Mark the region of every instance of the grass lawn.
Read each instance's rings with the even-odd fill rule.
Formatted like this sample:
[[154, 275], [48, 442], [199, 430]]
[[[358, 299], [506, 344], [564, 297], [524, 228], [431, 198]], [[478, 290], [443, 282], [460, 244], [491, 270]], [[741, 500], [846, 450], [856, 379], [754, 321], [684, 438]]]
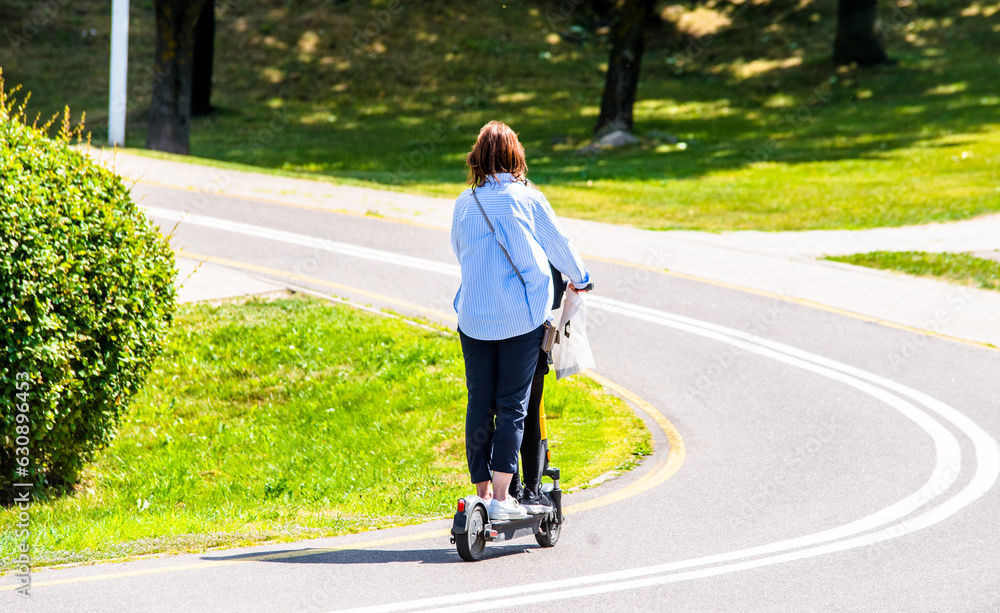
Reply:
[[[87, 469], [75, 494], [32, 506], [34, 565], [100, 560], [160, 552], [180, 552], [269, 541], [289, 541], [408, 523], [452, 513], [455, 499], [470, 492], [464, 454], [464, 369], [458, 338], [308, 297], [273, 301], [181, 306], [168, 348], [122, 424], [116, 440]], [[586, 378], [576, 377], [559, 382], [547, 381], [545, 398], [554, 463], [562, 469], [564, 488], [582, 484], [610, 470], [628, 468], [651, 449], [650, 433], [625, 403]], [[0, 510], [2, 551], [12, 551], [16, 510]]]
[[[650, 33], [635, 110], [640, 145], [591, 158], [575, 152], [588, 138], [598, 111], [609, 41], [585, 3], [526, 2], [508, 6], [496, 2], [445, 0], [399, 4], [398, 13], [379, 13], [394, 4], [381, 0], [333, 5], [322, 0], [230, 0], [220, 4], [215, 67], [214, 115], [193, 120], [192, 155], [274, 171], [302, 172], [339, 181], [452, 197], [462, 188], [464, 156], [483, 122], [495, 118], [512, 123], [526, 145], [532, 179], [543, 188], [560, 214], [656, 229], [766, 229], [862, 228], [965, 218], [1000, 209], [1000, 64], [993, 50], [1000, 26], [998, 7], [954, 0], [880, 2], [887, 48], [899, 64], [868, 69], [836, 68], [828, 59], [834, 34], [836, 3], [813, 0], [711, 1], [695, 8], [664, 2], [657, 8], [664, 20]], [[33, 92], [31, 108], [50, 114], [66, 104], [86, 113], [97, 143], [106, 139], [109, 3], [82, 0], [61, 7], [46, 23], [46, 34], [0, 50], [5, 77]], [[144, 144], [153, 48], [152, 0], [132, 1], [129, 145]], [[0, 0], [0, 8], [15, 25], [33, 16], [29, 2]], [[563, 14], [558, 6], [581, 6]]]
[[831, 256], [824, 259], [873, 268], [898, 271], [917, 276], [933, 278], [994, 291], [1000, 291], [1000, 262], [988, 259], [976, 257], [968, 253], [937, 253], [909, 251], [905, 252], [891, 252], [878, 251], [844, 256]]

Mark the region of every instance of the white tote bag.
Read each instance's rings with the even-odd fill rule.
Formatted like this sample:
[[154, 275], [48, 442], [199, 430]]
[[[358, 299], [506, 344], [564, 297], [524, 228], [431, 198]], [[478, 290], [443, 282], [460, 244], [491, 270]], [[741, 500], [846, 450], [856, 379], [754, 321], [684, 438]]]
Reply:
[[587, 313], [586, 302], [582, 294], [571, 291], [567, 291], [563, 301], [559, 323], [560, 339], [554, 350], [553, 360], [557, 379], [568, 377], [595, 366], [594, 358], [590, 347], [586, 329], [587, 319]]

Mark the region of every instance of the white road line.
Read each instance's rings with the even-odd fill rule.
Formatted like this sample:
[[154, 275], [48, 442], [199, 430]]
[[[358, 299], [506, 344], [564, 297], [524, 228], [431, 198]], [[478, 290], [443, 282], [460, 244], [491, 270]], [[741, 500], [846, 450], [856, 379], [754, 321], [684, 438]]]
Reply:
[[[667, 319], [654, 317], [650, 309], [603, 298], [596, 301], [592, 295], [588, 300], [594, 307], [600, 303], [610, 311], [639, 318], [729, 344], [832, 379], [858, 389], [892, 406], [928, 433], [936, 443], [936, 462], [934, 471], [926, 484], [908, 497], [871, 515], [832, 529], [747, 549], [633, 569], [517, 586], [350, 609], [343, 613], [384, 613], [415, 610], [458, 611], [474, 603], [474, 607], [485, 609], [544, 602], [559, 598], [570, 598], [697, 578], [796, 559], [799, 552], [779, 554], [804, 547], [811, 547], [819, 555], [840, 550], [835, 548], [827, 551], [817, 545], [851, 537], [886, 525], [903, 518], [945, 491], [957, 479], [961, 464], [961, 454], [958, 442], [948, 430], [924, 412], [897, 396], [849, 375], [734, 338], [728, 337], [715, 330], [703, 330], [691, 325], [689, 317], [685, 323], [671, 322]], [[677, 571], [711, 565], [722, 565], [676, 574]], [[430, 608], [461, 604], [456, 608]], [[748, 561], [759, 556], [771, 557]]]
[[[562, 600], [661, 585], [715, 576], [840, 552], [851, 549], [869, 546], [883, 541], [904, 536], [933, 525], [951, 516], [979, 497], [994, 484], [1000, 471], [1000, 454], [993, 439], [980, 429], [993, 446], [977, 447], [977, 470], [972, 482], [951, 499], [918, 516], [877, 532], [782, 554], [683, 572], [569, 589], [549, 591], [497, 601], [498, 596], [489, 602], [477, 602], [472, 605], [477, 610], [487, 610]], [[464, 605], [432, 608], [420, 607], [423, 612], [431, 611], [438, 613], [458, 613], [469, 610], [468, 600]], [[350, 611], [375, 611], [376, 606]]]
[[153, 207], [144, 208], [152, 216], [188, 224], [226, 231], [301, 246], [313, 248], [349, 256], [454, 276], [460, 276], [460, 270], [457, 265], [403, 255], [315, 237], [287, 232], [218, 218]]
[[[871, 516], [831, 530], [781, 542], [739, 551], [643, 568], [495, 590], [353, 609], [353, 613], [361, 612], [418, 610], [444, 612], [466, 610], [471, 602], [478, 609], [493, 609], [567, 599], [696, 579], [813, 557], [866, 546], [912, 533], [944, 520], [975, 501], [993, 486], [1000, 474], [1000, 449], [990, 435], [955, 409], [921, 392], [862, 370], [788, 346], [714, 324], [602, 298], [588, 297], [590, 303], [603, 302], [609, 310], [704, 336], [773, 358], [762, 347], [754, 348], [742, 339], [756, 339], [769, 348], [778, 349], [881, 383], [923, 404], [950, 422], [971, 439], [976, 451], [977, 470], [969, 484], [953, 497], [922, 514], [875, 532], [859, 535], [867, 530], [865, 524], [885, 525], [908, 515], [907, 508], [917, 508], [943, 492], [957, 477], [961, 464], [942, 465], [942, 447], [938, 447], [938, 465], [935, 471], [939, 479], [933, 478], [917, 493]], [[722, 331], [730, 332], [741, 339], [726, 339]], [[678, 572], [700, 566], [705, 568]], [[675, 322], [667, 323], [670, 319], [684, 320]], [[462, 603], [466, 606], [447, 606]]]
[[[878, 512], [837, 528], [753, 548], [647, 567], [547, 582], [366, 607], [351, 611], [368, 613], [422, 609], [461, 604], [441, 611], [465, 611], [471, 602], [478, 609], [524, 605], [694, 579], [832, 553], [902, 536], [942, 521], [975, 501], [993, 486], [1000, 474], [1000, 449], [990, 435], [957, 410], [921, 392], [866, 371], [806, 351], [731, 328], [638, 305], [593, 296], [588, 299], [593, 307], [715, 340], [841, 382], [887, 403], [927, 432], [935, 443], [936, 461], [930, 480], [916, 492]], [[200, 215], [186, 215], [172, 210], [148, 208], [151, 215], [245, 235], [331, 251], [345, 255], [457, 277], [460, 273], [458, 266]], [[875, 532], [870, 532], [906, 517], [948, 489], [957, 478], [961, 468], [961, 452], [954, 435], [924, 411], [882, 387], [921, 403], [960, 430], [971, 440], [976, 451], [977, 469], [972, 481], [956, 495], [923, 514]], [[705, 568], [683, 572], [677, 571], [701, 566]]]

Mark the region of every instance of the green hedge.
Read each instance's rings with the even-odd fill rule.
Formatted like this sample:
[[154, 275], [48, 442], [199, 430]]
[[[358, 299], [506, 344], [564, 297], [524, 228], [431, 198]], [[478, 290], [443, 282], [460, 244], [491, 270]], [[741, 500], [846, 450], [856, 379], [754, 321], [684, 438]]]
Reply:
[[[70, 140], [81, 132], [69, 130], [68, 110], [58, 137], [48, 138], [46, 129], [24, 124], [23, 107], [15, 110], [0, 81], [0, 318], [3, 334], [0, 380], [0, 495], [9, 502], [14, 482], [34, 482], [38, 487], [67, 486], [75, 481], [84, 462], [113, 439], [115, 429], [162, 347], [176, 305], [174, 257], [168, 243], [132, 200], [121, 178], [70, 146]], [[28, 474], [18, 474], [25, 462]]]

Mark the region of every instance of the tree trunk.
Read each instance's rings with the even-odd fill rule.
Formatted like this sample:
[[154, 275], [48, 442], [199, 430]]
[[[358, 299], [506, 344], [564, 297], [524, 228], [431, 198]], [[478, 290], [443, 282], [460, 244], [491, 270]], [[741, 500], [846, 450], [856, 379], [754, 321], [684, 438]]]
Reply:
[[205, 0], [154, 0], [156, 31], [156, 44], [153, 85], [146, 147], [150, 149], [187, 155], [189, 151], [189, 141], [192, 79], [192, 62], [194, 46], [194, 28]]
[[631, 131], [633, 126], [633, 108], [635, 101], [641, 61], [645, 45], [645, 30], [651, 20], [656, 0], [624, 0], [618, 21], [613, 27], [613, 46], [610, 54], [605, 86], [603, 91], [600, 114], [594, 133], [598, 136], [617, 130]]
[[215, 0], [206, 0], [195, 27], [194, 40], [191, 109], [191, 114], [196, 117], [211, 114], [214, 109], [211, 102], [215, 28]]
[[877, 0], [839, 0], [837, 29], [833, 52], [833, 59], [838, 64], [846, 64], [855, 63], [864, 66], [890, 62], [884, 48], [877, 16]]

